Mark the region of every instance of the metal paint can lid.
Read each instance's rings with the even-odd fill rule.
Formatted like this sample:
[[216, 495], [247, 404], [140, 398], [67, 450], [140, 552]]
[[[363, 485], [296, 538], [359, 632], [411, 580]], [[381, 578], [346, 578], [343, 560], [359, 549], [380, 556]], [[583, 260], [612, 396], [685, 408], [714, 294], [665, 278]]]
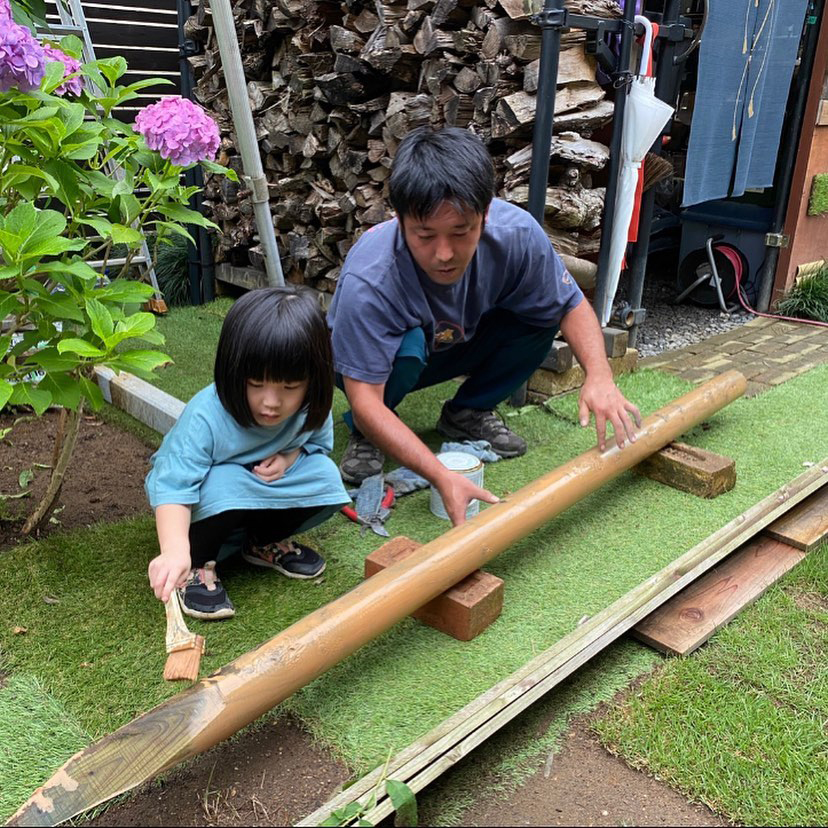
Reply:
[[[437, 454], [437, 459], [447, 468], [463, 475], [469, 479], [477, 486], [483, 486], [483, 462], [475, 456], [465, 452], [451, 451]], [[430, 509], [435, 516], [449, 520], [441, 497], [437, 489], [431, 486]], [[479, 500], [475, 499], [469, 502], [465, 517], [469, 518], [479, 513]]]

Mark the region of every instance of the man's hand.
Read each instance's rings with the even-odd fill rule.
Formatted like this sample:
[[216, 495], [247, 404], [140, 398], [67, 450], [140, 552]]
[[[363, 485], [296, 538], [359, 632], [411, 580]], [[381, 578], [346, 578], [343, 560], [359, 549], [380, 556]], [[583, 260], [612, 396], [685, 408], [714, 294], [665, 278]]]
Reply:
[[287, 453], [277, 453], [265, 459], [253, 467], [252, 472], [262, 480], [267, 483], [273, 482], [281, 478], [297, 459], [301, 449], [297, 449]]
[[166, 603], [169, 599], [174, 588], [185, 586], [191, 567], [191, 559], [188, 549], [178, 549], [173, 552], [162, 553], [152, 560], [148, 567], [148, 575], [151, 587], [156, 597]]
[[462, 474], [447, 470], [436, 486], [441, 496], [446, 511], [454, 527], [466, 522], [466, 511], [471, 500], [478, 499], [491, 504], [498, 503], [499, 498], [487, 490], [477, 486]]
[[594, 414], [599, 448], [603, 453], [606, 446], [606, 428], [607, 422], [611, 423], [615, 433], [616, 444], [622, 449], [625, 444], [625, 436], [631, 442], [636, 442], [635, 431], [630, 415], [634, 419], [636, 428], [641, 426], [641, 418], [639, 409], [625, 398], [615, 384], [610, 374], [594, 378], [587, 377], [582, 388], [579, 400], [580, 425], [584, 427], [588, 426], [590, 411]]

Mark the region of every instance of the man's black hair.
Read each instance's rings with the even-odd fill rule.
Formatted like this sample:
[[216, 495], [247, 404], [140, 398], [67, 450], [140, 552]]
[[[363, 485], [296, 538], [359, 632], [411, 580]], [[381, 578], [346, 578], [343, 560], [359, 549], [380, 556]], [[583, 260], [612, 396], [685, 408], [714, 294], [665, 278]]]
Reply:
[[323, 312], [314, 294], [309, 289], [287, 285], [283, 287], [265, 288], [250, 291], [236, 301], [224, 320], [217, 348], [214, 375], [217, 392], [222, 405], [243, 428], [257, 424], [247, 402], [247, 381], [295, 382], [309, 381], [305, 402], [307, 412], [304, 430], [311, 431], [323, 425], [331, 409], [333, 393], [332, 355], [329, 332]]
[[460, 210], [470, 209], [479, 214], [484, 215], [494, 195], [494, 171], [491, 156], [480, 138], [470, 131], [454, 127], [448, 127], [435, 131], [428, 127], [420, 127], [407, 134], [400, 143], [394, 158], [389, 183], [389, 199], [396, 213], [402, 219], [408, 216], [421, 220], [427, 218], [445, 201]]

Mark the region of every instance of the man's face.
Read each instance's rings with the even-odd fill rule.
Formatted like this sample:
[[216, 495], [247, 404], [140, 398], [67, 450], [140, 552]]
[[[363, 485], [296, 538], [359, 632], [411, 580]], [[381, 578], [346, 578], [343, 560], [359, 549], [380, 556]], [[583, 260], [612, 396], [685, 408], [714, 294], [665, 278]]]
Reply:
[[486, 216], [469, 209], [461, 211], [447, 202], [442, 202], [430, 216], [420, 219], [408, 216], [400, 221], [405, 241], [415, 261], [432, 282], [442, 285], [451, 285], [460, 280], [472, 259], [482, 234]]

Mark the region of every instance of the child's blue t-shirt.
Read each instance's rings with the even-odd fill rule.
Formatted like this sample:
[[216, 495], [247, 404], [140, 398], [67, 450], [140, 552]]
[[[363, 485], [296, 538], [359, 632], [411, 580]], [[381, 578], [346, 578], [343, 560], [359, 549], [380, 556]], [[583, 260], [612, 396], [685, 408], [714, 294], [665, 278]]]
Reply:
[[[321, 428], [314, 431], [304, 431], [306, 412], [302, 409], [284, 422], [272, 427], [241, 427], [221, 403], [213, 383], [192, 398], [151, 459], [151, 468], [145, 482], [145, 491], [153, 509], [162, 504], [192, 505], [192, 520], [196, 521], [232, 509], [264, 509], [342, 505], [350, 502], [335, 465], [328, 455], [333, 447], [333, 422], [330, 413]], [[298, 448], [302, 449], [298, 458], [279, 480], [267, 484], [250, 470], [252, 466], [277, 453], [286, 453]]]
[[396, 218], [378, 225], [365, 232], [347, 255], [328, 316], [332, 334], [335, 370], [348, 378], [379, 385], [388, 379], [402, 338], [408, 330], [423, 327], [430, 353], [472, 339], [483, 314], [496, 308], [509, 310], [526, 323], [544, 327], [558, 326], [563, 316], [579, 304], [584, 296], [537, 222], [523, 209], [499, 199], [493, 199], [475, 255], [459, 282], [444, 287], [431, 281], [413, 261]]

